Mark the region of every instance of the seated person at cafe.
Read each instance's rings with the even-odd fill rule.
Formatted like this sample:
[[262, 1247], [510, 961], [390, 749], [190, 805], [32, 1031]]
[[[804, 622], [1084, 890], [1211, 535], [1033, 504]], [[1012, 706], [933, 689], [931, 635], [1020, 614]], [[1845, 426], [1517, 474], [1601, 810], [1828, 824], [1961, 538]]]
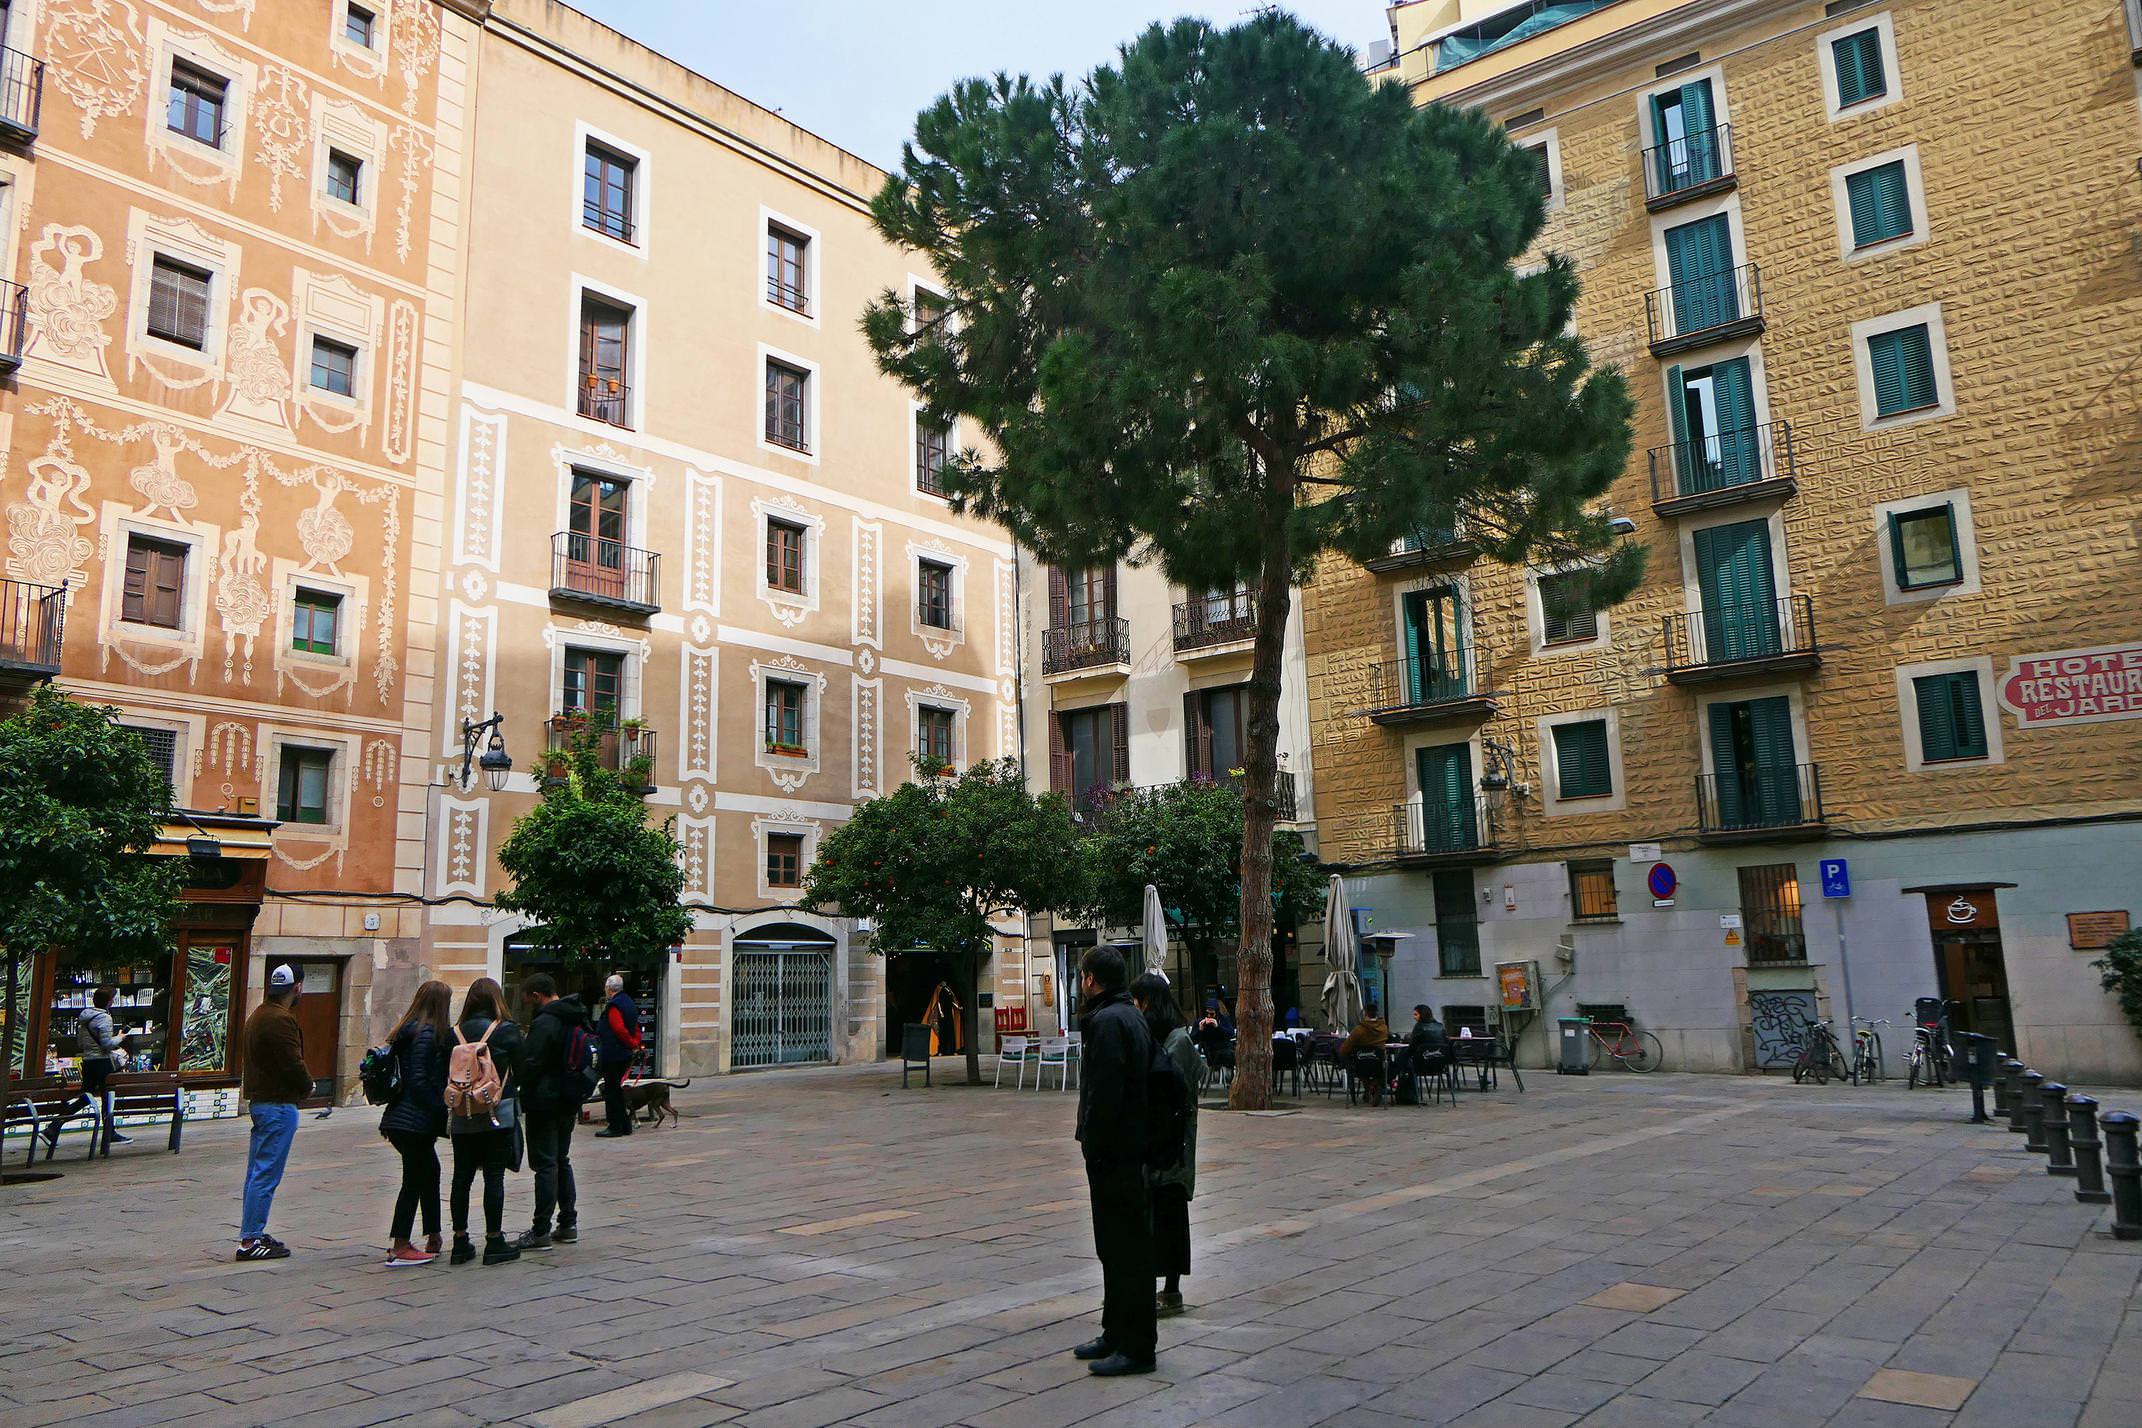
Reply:
[[1235, 1027], [1224, 1006], [1217, 1001], [1209, 1002], [1204, 1016], [1192, 1031], [1192, 1040], [1211, 1069], [1232, 1069], [1235, 1064]]
[[1408, 1036], [1406, 1049], [1399, 1057], [1395, 1070], [1397, 1078], [1401, 1080], [1411, 1075], [1433, 1075], [1441, 1072], [1447, 1063], [1447, 1036], [1444, 1026], [1437, 1018], [1434, 1008], [1426, 1004], [1417, 1004], [1414, 1009], [1414, 1022]]
[[1340, 1045], [1337, 1058], [1356, 1082], [1367, 1082], [1371, 1099], [1380, 1102], [1384, 1088], [1381, 1076], [1381, 1052], [1390, 1038], [1388, 1025], [1374, 1004], [1365, 1005], [1363, 1016]]

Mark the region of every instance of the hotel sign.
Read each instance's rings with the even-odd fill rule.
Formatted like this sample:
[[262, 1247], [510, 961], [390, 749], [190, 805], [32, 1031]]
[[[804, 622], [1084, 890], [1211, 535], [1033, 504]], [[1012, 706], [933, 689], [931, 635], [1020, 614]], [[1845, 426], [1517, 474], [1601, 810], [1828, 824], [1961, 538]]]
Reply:
[[1999, 701], [2011, 712], [2020, 728], [2076, 724], [2142, 718], [2142, 643], [2017, 657], [1998, 689]]

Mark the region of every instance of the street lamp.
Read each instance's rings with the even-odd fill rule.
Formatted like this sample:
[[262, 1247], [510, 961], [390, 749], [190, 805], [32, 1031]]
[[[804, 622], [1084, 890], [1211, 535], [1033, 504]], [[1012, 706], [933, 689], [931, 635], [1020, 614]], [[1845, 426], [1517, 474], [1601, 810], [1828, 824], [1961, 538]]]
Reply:
[[[463, 721], [464, 761], [460, 776], [460, 785], [464, 790], [471, 786], [474, 769], [481, 768], [491, 791], [504, 791], [513, 763], [505, 749], [501, 729], [503, 722], [503, 713], [495, 712], [488, 720], [477, 722]], [[478, 738], [489, 731], [480, 757], [476, 752]]]

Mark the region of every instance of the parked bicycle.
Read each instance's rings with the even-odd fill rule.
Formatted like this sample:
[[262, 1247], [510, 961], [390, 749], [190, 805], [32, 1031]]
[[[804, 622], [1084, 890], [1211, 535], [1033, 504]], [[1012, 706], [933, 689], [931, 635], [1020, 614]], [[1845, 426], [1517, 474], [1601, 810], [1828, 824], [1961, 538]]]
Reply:
[[1907, 1089], [1913, 1089], [1922, 1084], [1943, 1088], [1950, 1082], [1953, 1053], [1948, 1034], [1950, 1002], [1942, 1002], [1938, 1016], [1915, 1015], [1914, 1040], [1908, 1063]]
[[1872, 1019], [1852, 1017], [1853, 1031], [1852, 1079], [1855, 1084], [1870, 1084], [1884, 1078], [1882, 1045], [1878, 1028], [1892, 1024], [1888, 1018]]
[[1820, 1085], [1826, 1085], [1832, 1076], [1841, 1081], [1847, 1079], [1849, 1072], [1847, 1062], [1828, 1021], [1816, 1021], [1811, 1024], [1809, 1035], [1793, 1064], [1793, 1078], [1796, 1084], [1811, 1080]]
[[1638, 1031], [1631, 1023], [1615, 1022], [1593, 1022], [1588, 1029], [1592, 1042], [1589, 1064], [1590, 1069], [1598, 1070], [1603, 1054], [1627, 1069], [1636, 1072], [1647, 1072], [1657, 1069], [1663, 1058], [1662, 1044], [1654, 1034]]

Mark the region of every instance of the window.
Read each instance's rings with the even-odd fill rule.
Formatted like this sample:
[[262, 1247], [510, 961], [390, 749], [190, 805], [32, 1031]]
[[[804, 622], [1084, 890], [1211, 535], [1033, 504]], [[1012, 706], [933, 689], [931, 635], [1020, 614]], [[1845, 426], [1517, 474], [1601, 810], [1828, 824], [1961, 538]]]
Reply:
[[764, 689], [764, 740], [769, 752], [799, 756], [807, 754], [805, 719], [807, 689], [803, 684], [781, 680], [767, 680]]
[[912, 305], [914, 329], [917, 333], [926, 335], [926, 340], [935, 341], [934, 329], [947, 316], [948, 306], [942, 295], [919, 288], [914, 289]]
[[941, 497], [946, 493], [941, 475], [950, 451], [950, 433], [948, 428], [928, 421], [918, 412], [916, 422], [915, 480], [917, 490], [925, 494]]
[[1449, 1036], [1456, 1037], [1463, 1031], [1469, 1030], [1476, 1036], [1491, 1036], [1498, 1030], [1499, 1019], [1494, 1009], [1484, 1005], [1448, 1003], [1442, 1007], [1442, 1019]]
[[1912, 679], [1923, 761], [1930, 763], [1988, 758], [1989, 750], [1978, 675], [1972, 669], [1917, 677]]
[[1433, 884], [1439, 960], [1438, 974], [1442, 976], [1479, 976], [1481, 971], [1478, 909], [1475, 898], [1473, 874], [1469, 869], [1445, 869], [1434, 873]]
[[765, 433], [767, 441], [799, 451], [807, 451], [807, 394], [808, 374], [802, 370], [770, 359], [766, 366]]
[[1667, 265], [1669, 286], [1667, 305], [1672, 323], [1671, 336], [1685, 336], [1735, 322], [1743, 317], [1729, 214], [1722, 213], [1665, 229], [1662, 236]]
[[1721, 179], [1726, 173], [1724, 150], [1715, 119], [1715, 106], [1709, 78], [1700, 78], [1652, 96], [1652, 181], [1658, 195], [1677, 193]]
[[376, 18], [372, 10], [351, 2], [347, 7], [344, 20], [344, 38], [352, 43], [365, 48], [373, 47]]
[[614, 721], [621, 705], [624, 675], [624, 658], [617, 652], [568, 647], [564, 654], [560, 703], [560, 713], [593, 717], [595, 721], [606, 725]]
[[284, 823], [317, 824], [328, 823], [328, 793], [333, 754], [330, 750], [284, 746], [281, 752], [276, 816]]
[[579, 373], [579, 415], [617, 427], [629, 427], [630, 391], [626, 378], [629, 370], [631, 310], [589, 295], [582, 299]]
[[1576, 922], [1610, 922], [1619, 920], [1614, 875], [1614, 863], [1609, 860], [1568, 863], [1572, 917]]
[[173, 630], [182, 628], [186, 564], [190, 547], [135, 534], [128, 539], [122, 594], [122, 619], [128, 622]]
[[794, 833], [767, 833], [766, 838], [766, 881], [770, 888], [796, 888], [802, 886], [803, 835]]
[[1750, 359], [1737, 357], [1699, 368], [1669, 367], [1666, 375], [1677, 494], [1684, 496], [1736, 486], [1764, 479], [1762, 433], [1757, 424]]
[[1922, 323], [1874, 334], [1868, 337], [1868, 357], [1872, 373], [1877, 417], [1888, 417], [1933, 407], [1939, 403], [1929, 328]]
[[934, 561], [920, 560], [917, 568], [918, 620], [923, 626], [946, 630], [953, 628], [953, 567]]
[[1945, 502], [1938, 506], [1890, 514], [1890, 546], [1898, 589], [1907, 590], [1959, 583], [1963, 578], [1961, 550], [1953, 507]]
[[1098, 567], [1061, 576], [1065, 585], [1067, 623], [1076, 626], [1084, 626], [1112, 619], [1114, 615], [1115, 584], [1113, 567]]
[[636, 242], [633, 214], [637, 161], [592, 140], [586, 146], [584, 159], [583, 224], [590, 229], [622, 242]]
[[1556, 754], [1558, 798], [1566, 800], [1609, 796], [1613, 792], [1608, 729], [1604, 718], [1555, 725], [1552, 730]]
[[1248, 686], [1240, 685], [1193, 691], [1185, 695], [1186, 767], [1190, 777], [1217, 782], [1231, 779], [1246, 763]]
[[1845, 181], [1853, 247], [1862, 249], [1910, 235], [1914, 226], [1905, 162], [1901, 159], [1846, 175]]
[[1538, 191], [1542, 198], [1551, 200], [1553, 196], [1553, 170], [1548, 146], [1540, 143], [1525, 150], [1535, 166]]
[[1591, 577], [1588, 571], [1570, 571], [1544, 575], [1537, 581], [1541, 604], [1543, 645], [1551, 645], [1590, 640], [1598, 637], [1598, 610], [1591, 594]]
[[151, 763], [160, 773], [167, 788], [175, 788], [177, 734], [173, 729], [121, 724], [123, 728], [139, 737]]
[[772, 303], [800, 314], [809, 312], [805, 259], [809, 240], [801, 235], [769, 223], [767, 230], [767, 297]]
[[1075, 810], [1090, 807], [1109, 790], [1130, 785], [1128, 705], [1116, 704], [1059, 712], [1051, 721], [1051, 788], [1070, 797]]
[[357, 349], [349, 344], [316, 335], [312, 345], [310, 384], [313, 388], [347, 398], [354, 397]]
[[346, 203], [354, 205], [359, 204], [362, 164], [360, 160], [338, 150], [331, 149], [328, 154], [325, 187], [329, 195]]
[[153, 260], [146, 330], [152, 336], [198, 350], [205, 350], [207, 345], [211, 273], [159, 255]]
[[1750, 965], [1805, 962], [1806, 952], [1796, 865], [1787, 863], [1740, 867], [1738, 875], [1747, 958]]
[[918, 755], [927, 762], [938, 767], [949, 767], [955, 759], [954, 746], [955, 712], [950, 709], [924, 705], [917, 708], [916, 746]]
[[292, 648], [298, 651], [333, 656], [338, 650], [339, 617], [342, 604], [342, 595], [302, 588], [296, 592], [293, 614]]
[[1832, 57], [1836, 79], [1838, 109], [1845, 109], [1885, 95], [1888, 91], [1887, 75], [1884, 65], [1880, 29], [1871, 27], [1831, 41]]
[[221, 149], [225, 123], [229, 81], [183, 60], [173, 59], [167, 102], [167, 129], [213, 148]]
[[776, 520], [768, 520], [766, 528], [766, 583], [770, 589], [800, 595], [805, 589], [805, 531], [802, 527]]

